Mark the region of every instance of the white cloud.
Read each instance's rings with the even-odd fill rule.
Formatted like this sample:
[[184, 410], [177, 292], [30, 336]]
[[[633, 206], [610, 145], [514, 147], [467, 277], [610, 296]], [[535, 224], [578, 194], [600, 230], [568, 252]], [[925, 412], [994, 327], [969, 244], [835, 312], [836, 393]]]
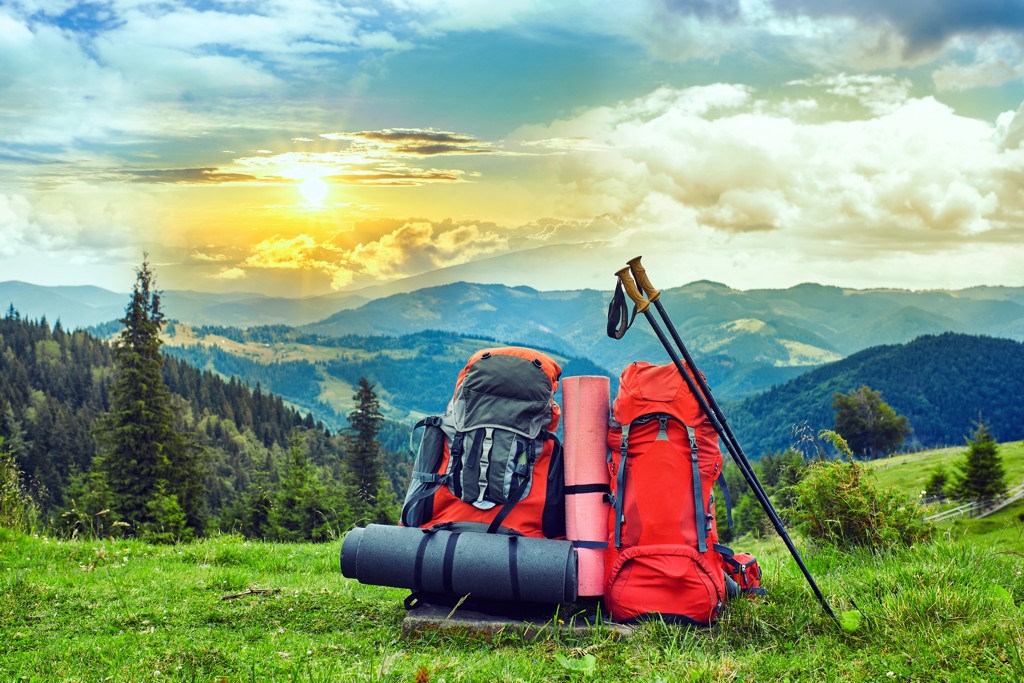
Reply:
[[0, 255], [7, 257], [15, 256], [30, 238], [36, 227], [30, 217], [31, 208], [25, 197], [17, 195], [11, 196], [0, 194], [0, 239]]
[[247, 275], [246, 271], [238, 267], [233, 267], [229, 268], [225, 268], [218, 272], [212, 276], [214, 279], [232, 281], [246, 279]]
[[188, 258], [193, 261], [208, 262], [219, 262], [228, 260], [229, 257], [223, 253], [206, 253], [196, 249], [191, 251]]
[[847, 74], [843, 73], [832, 76], [820, 76], [791, 82], [787, 85], [801, 85], [821, 89], [830, 94], [855, 101], [875, 115], [882, 115], [896, 110], [906, 102], [911, 88], [910, 80], [875, 74]]
[[316, 258], [315, 254], [317, 250], [321, 248], [318, 242], [311, 236], [303, 234], [292, 237], [283, 237], [276, 235], [259, 243], [253, 247], [252, 254], [241, 265], [249, 267], [290, 269], [319, 268], [328, 268], [329, 264]]
[[[1009, 116], [1001, 120], [1002, 137], [995, 125], [963, 117], [931, 98], [910, 98], [898, 80], [860, 79], [824, 79], [809, 85], [829, 91], [815, 97], [839, 94], [852, 96], [871, 106], [862, 117], [820, 120], [821, 107], [813, 107], [819, 120], [800, 121], [779, 113], [789, 107], [760, 97], [749, 89], [726, 85], [685, 89], [664, 88], [618, 106], [591, 110], [547, 126], [520, 129], [519, 137], [545, 139], [584, 135], [606, 151], [569, 154], [562, 170], [565, 206], [594, 215], [608, 213], [632, 229], [632, 237], [688, 234], [694, 239], [738, 251], [786, 247], [805, 260], [870, 257], [886, 251], [922, 253], [959, 249], [972, 240], [1002, 241], [1015, 234], [1024, 215], [1024, 200], [1014, 179], [1024, 172], [1024, 153], [1006, 151], [1000, 146], [1012, 126]], [[658, 247], [682, 255], [694, 244], [677, 240]]]
[[1004, 112], [997, 119], [995, 135], [999, 148], [1004, 151], [1018, 149], [1024, 141], [1024, 104], [1015, 112]]
[[990, 37], [980, 42], [968, 39], [960, 39], [952, 44], [968, 57], [968, 61], [944, 64], [933, 72], [933, 81], [938, 91], [960, 91], [983, 87], [996, 87], [1008, 82], [1024, 78], [1024, 43], [1005, 35], [999, 35]]
[[[475, 221], [387, 220], [360, 224], [354, 233], [343, 233], [327, 238], [318, 238], [307, 234], [275, 235], [254, 246], [245, 258], [224, 265], [218, 278], [240, 279], [243, 275], [251, 279], [255, 270], [265, 274], [269, 271], [324, 274], [335, 290], [357, 283], [362, 285], [412, 276], [438, 269], [468, 263], [477, 259], [540, 246], [556, 245], [584, 245], [617, 236], [621, 228], [607, 217], [591, 221], [578, 223], [547, 219], [519, 226], [507, 226]], [[193, 250], [190, 260], [211, 261], [215, 258]], [[518, 283], [527, 280], [529, 272], [517, 275]]]
[[113, 197], [99, 197], [87, 192], [36, 196], [0, 193], [0, 254], [11, 257], [35, 250], [52, 251], [72, 260], [94, 258], [108, 252], [115, 254], [127, 249], [135, 250], [140, 243], [135, 231], [139, 223], [133, 208], [129, 210]]

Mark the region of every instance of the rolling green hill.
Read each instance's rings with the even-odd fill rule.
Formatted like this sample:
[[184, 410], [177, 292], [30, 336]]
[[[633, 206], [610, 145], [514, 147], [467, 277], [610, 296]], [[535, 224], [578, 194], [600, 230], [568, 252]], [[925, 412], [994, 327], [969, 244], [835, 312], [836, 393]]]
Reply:
[[834, 414], [831, 404], [834, 392], [846, 393], [864, 384], [882, 392], [882, 398], [900, 414], [907, 416], [913, 431], [909, 444], [926, 447], [961, 444], [980, 415], [987, 422], [998, 439], [1006, 441], [1024, 438], [1024, 344], [1011, 340], [947, 333], [935, 336], [924, 336], [906, 344], [871, 348], [812, 371], [768, 391], [730, 405], [725, 411], [741, 443], [752, 457], [767, 451], [784, 449], [793, 443], [793, 426], [805, 423], [815, 430], [834, 426]]
[[[873, 471], [880, 485], [894, 487], [904, 492], [910, 497], [917, 497], [923, 489], [933, 470], [940, 468], [951, 474], [968, 448], [964, 445], [893, 456], [868, 463], [869, 468]], [[1005, 470], [1007, 483], [1011, 488], [1024, 483], [1024, 441], [999, 443], [999, 453]]]

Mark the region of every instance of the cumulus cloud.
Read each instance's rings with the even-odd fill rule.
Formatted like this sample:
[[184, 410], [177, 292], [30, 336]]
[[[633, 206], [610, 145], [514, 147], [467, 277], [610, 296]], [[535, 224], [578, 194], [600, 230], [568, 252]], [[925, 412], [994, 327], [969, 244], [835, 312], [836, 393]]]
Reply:
[[1008, 82], [1024, 78], [1024, 40], [1003, 35], [989, 37], [981, 42], [965, 39], [954, 42], [957, 51], [967, 56], [967, 60], [944, 64], [937, 68], [931, 75], [937, 91], [960, 91], [983, 87], [996, 87]]
[[191, 261], [206, 262], [219, 262], [228, 260], [229, 257], [223, 253], [209, 253], [200, 251], [197, 249], [193, 249], [190, 253], [188, 257]]
[[34, 251], [49, 251], [74, 261], [93, 258], [108, 253], [117, 253], [127, 248], [133, 249], [140, 243], [135, 234], [138, 218], [131, 209], [123, 205], [114, 198], [93, 197], [89, 192], [78, 195], [48, 196], [0, 193], [0, 255], [11, 257]]
[[1015, 112], [1005, 112], [997, 119], [996, 136], [1000, 150], [1005, 151], [1019, 149], [1024, 141], [1024, 104]]
[[882, 115], [896, 110], [906, 101], [911, 88], [910, 80], [889, 76], [873, 74], [843, 74], [831, 76], [819, 76], [814, 78], [792, 81], [788, 85], [800, 85], [820, 89], [829, 94], [855, 101], [860, 104], [873, 114]]
[[230, 281], [246, 279], [247, 278], [247, 274], [245, 270], [239, 267], [232, 267], [228, 268], [224, 268], [212, 276], [214, 279]]
[[[275, 235], [253, 246], [243, 258], [229, 257], [215, 277], [219, 279], [251, 278], [255, 271], [291, 271], [297, 273], [316, 273], [326, 277], [335, 289], [408, 277], [434, 270], [468, 263], [482, 258], [549, 245], [587, 245], [613, 237], [620, 232], [620, 227], [611, 218], [603, 217], [594, 220], [574, 222], [555, 219], [544, 219], [517, 226], [504, 226], [492, 222], [412, 219], [408, 220], [390, 219], [364, 222], [357, 225], [354, 231], [319, 237], [304, 233], [295, 235]], [[195, 251], [190, 255], [193, 261], [209, 262], [220, 258]]]
[[807, 82], [818, 98], [840, 95], [858, 98], [869, 107], [861, 116], [791, 118], [786, 103], [762, 98], [750, 87], [727, 85], [682, 89], [664, 88], [618, 106], [595, 109], [547, 126], [520, 129], [519, 136], [546, 139], [586, 135], [605, 151], [568, 155], [563, 170], [566, 206], [612, 216], [640, 232], [730, 236], [734, 240], [745, 234], [768, 234], [777, 244], [795, 244], [806, 253], [877, 254], [880, 250], [931, 251], [955, 248], [969, 239], [1005, 240], [1024, 216], [1024, 202], [1016, 181], [1024, 171], [1024, 157], [1006, 150], [1016, 118], [1005, 117], [999, 126], [960, 116], [932, 98], [911, 98], [899, 81], [843, 77]]
[[346, 261], [349, 270], [357, 270], [377, 279], [391, 279], [402, 274], [424, 272], [428, 270], [465, 263], [481, 255], [502, 251], [508, 248], [508, 239], [499, 234], [474, 224], [433, 224], [428, 222], [406, 223], [401, 228], [370, 243], [359, 245], [348, 254]]
[[279, 269], [290, 269], [325, 268], [329, 267], [329, 263], [317, 257], [323, 249], [313, 237], [305, 234], [301, 234], [291, 237], [283, 237], [276, 235], [257, 244], [252, 249], [252, 253], [241, 265], [250, 267]]

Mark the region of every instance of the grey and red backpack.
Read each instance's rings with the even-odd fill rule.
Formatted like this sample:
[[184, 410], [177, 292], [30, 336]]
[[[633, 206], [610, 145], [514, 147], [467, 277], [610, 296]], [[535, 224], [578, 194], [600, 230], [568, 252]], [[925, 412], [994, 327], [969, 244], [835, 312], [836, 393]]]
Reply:
[[[549, 538], [565, 538], [564, 476], [561, 445], [555, 434], [561, 414], [554, 397], [562, 368], [546, 354], [522, 347], [504, 347], [480, 350], [471, 357], [457, 379], [454, 394], [444, 414], [421, 419], [413, 429], [410, 447], [415, 453], [412, 476], [400, 520], [403, 526], [426, 527], [458, 524], [462, 528], [482, 530]], [[415, 435], [423, 430], [418, 446], [413, 449]]]

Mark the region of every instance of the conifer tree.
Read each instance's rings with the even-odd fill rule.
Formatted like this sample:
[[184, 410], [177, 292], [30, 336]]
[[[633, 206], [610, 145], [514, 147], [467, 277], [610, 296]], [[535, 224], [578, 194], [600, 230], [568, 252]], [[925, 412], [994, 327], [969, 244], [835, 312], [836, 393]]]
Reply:
[[941, 499], [945, 497], [947, 484], [949, 483], [949, 478], [944, 468], [941, 465], [937, 468], [933, 469], [925, 486], [924, 493], [928, 497]]
[[323, 538], [325, 518], [322, 512], [324, 491], [318, 480], [315, 467], [310, 462], [303, 446], [301, 433], [296, 432], [292, 437], [288, 452], [280, 474], [273, 505], [269, 512], [268, 524], [273, 538], [280, 541], [317, 540]]
[[373, 386], [365, 377], [361, 377], [354, 398], [356, 406], [349, 415], [347, 462], [353, 477], [357, 496], [368, 503], [374, 499], [383, 473], [381, 448], [377, 438], [383, 419], [378, 399]]
[[98, 449], [93, 468], [102, 478], [110, 497], [109, 506], [120, 519], [130, 524], [136, 532], [167, 539], [186, 528], [201, 531], [204, 522], [202, 497], [196, 494], [201, 476], [194, 440], [175, 427], [176, 417], [171, 395], [163, 380], [160, 332], [165, 321], [160, 294], [155, 288], [155, 276], [145, 257], [137, 275], [130, 302], [121, 321], [124, 327], [113, 349], [118, 374], [111, 391], [111, 408], [97, 428]]
[[971, 500], [987, 503], [1004, 494], [1007, 489], [1004, 470], [998, 450], [998, 446], [988, 426], [979, 420], [971, 439], [964, 460], [958, 465], [959, 477], [955, 487], [956, 496], [962, 500]]

